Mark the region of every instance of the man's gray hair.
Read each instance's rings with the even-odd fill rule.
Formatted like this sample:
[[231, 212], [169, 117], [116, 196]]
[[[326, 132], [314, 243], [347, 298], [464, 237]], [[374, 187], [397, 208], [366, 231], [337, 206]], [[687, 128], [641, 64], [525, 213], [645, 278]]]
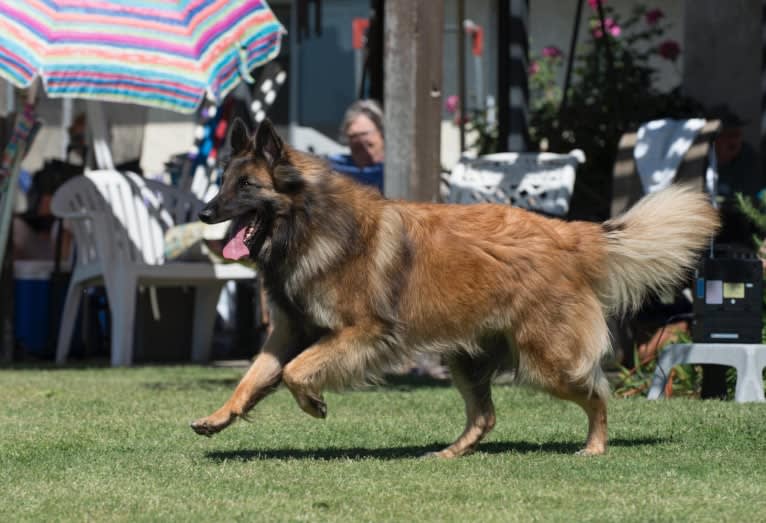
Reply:
[[356, 101], [348, 107], [343, 118], [341, 128], [341, 138], [343, 142], [347, 142], [347, 129], [358, 116], [363, 115], [371, 120], [384, 138], [384, 118], [382, 108], [375, 100], [369, 99], [363, 99]]

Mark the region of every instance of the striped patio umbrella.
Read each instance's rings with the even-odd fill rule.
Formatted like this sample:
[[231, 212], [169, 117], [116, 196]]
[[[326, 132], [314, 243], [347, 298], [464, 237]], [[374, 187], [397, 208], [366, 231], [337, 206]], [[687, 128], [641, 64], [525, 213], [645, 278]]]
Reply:
[[72, 97], [133, 103], [159, 107], [185, 113], [193, 112], [206, 94], [218, 102], [243, 79], [251, 80], [248, 72], [278, 55], [284, 30], [264, 0], [1, 0], [0, 5], [0, 75], [20, 87], [28, 87], [39, 75], [50, 97]]

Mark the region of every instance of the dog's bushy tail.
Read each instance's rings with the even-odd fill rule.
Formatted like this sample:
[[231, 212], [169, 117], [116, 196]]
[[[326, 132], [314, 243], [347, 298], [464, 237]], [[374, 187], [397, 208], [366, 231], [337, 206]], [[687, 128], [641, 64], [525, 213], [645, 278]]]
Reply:
[[708, 195], [686, 186], [675, 185], [645, 197], [624, 214], [602, 224], [606, 240], [607, 262], [607, 276], [600, 293], [601, 299], [609, 315], [620, 315], [637, 310], [649, 293], [660, 293], [670, 290], [684, 281], [695, 264], [701, 251], [707, 247], [720, 225], [718, 213], [710, 204]]

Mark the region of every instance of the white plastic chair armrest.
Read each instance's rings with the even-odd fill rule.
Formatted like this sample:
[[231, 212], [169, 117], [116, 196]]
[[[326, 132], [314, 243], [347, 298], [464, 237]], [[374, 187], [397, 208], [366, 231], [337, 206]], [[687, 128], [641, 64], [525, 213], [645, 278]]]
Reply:
[[54, 213], [56, 217], [67, 220], [83, 220], [92, 218], [92, 213], [87, 211], [82, 211], [62, 212], [58, 212]]
[[573, 157], [577, 160], [579, 164], [584, 164], [586, 160], [586, 157], [584, 151], [580, 149], [572, 149], [568, 154]]
[[113, 260], [113, 250], [112, 246], [113, 240], [110, 230], [110, 220], [114, 218], [108, 213], [103, 211], [89, 210], [81, 210], [83, 211], [61, 212], [57, 212], [56, 216], [69, 220], [89, 221], [96, 249], [100, 254], [103, 260]]

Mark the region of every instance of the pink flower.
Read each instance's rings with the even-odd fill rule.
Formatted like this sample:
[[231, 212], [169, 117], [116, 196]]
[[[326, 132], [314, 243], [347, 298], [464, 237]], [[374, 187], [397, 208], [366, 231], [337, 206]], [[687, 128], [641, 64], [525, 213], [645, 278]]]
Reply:
[[446, 98], [445, 104], [445, 108], [448, 113], [454, 114], [458, 111], [460, 103], [459, 97], [456, 95], [452, 95]]
[[655, 25], [658, 21], [664, 17], [664, 13], [660, 8], [656, 8], [646, 12], [644, 16], [645, 16], [645, 20], [647, 24], [651, 26]]
[[552, 58], [561, 57], [563, 53], [559, 47], [553, 46], [547, 46], [542, 49], [542, 56], [548, 58]]
[[[608, 33], [614, 37], [619, 37], [621, 33], [621, 27], [615, 22], [613, 18], [608, 17], [604, 19], [604, 24]], [[603, 35], [600, 22], [599, 20], [595, 20], [595, 25], [592, 30], [592, 33], [595, 38], [601, 38]]]
[[529, 62], [527, 74], [532, 76], [538, 73], [540, 69], [539, 63], [535, 61]]
[[[599, 0], [588, 0], [588, 3], [591, 9], [596, 10], [599, 2]], [[600, 4], [601, 2], [602, 6], [605, 2], [606, 4], [606, 0], [600, 0]]]
[[680, 54], [681, 50], [679, 43], [674, 40], [666, 40], [661, 42], [657, 49], [659, 54], [661, 57], [670, 61], [675, 61]]

